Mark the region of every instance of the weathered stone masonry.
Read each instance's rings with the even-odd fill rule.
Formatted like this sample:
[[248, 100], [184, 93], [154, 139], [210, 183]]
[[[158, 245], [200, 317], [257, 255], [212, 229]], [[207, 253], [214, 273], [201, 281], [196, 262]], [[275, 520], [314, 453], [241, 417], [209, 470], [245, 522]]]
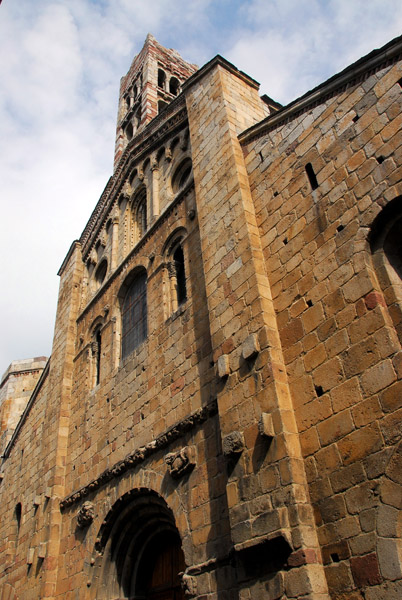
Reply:
[[[150, 36], [121, 83], [114, 171], [80, 239], [73, 243], [59, 272], [61, 281], [52, 355], [18, 422], [9, 422], [0, 480], [0, 600], [13, 598], [118, 599], [122, 598], [287, 599], [387, 600], [401, 597], [401, 411], [400, 407], [402, 295], [401, 202], [402, 40], [397, 38], [284, 108], [258, 95], [258, 83], [219, 56], [198, 70]], [[1, 405], [6, 421], [19, 408], [10, 395]]]

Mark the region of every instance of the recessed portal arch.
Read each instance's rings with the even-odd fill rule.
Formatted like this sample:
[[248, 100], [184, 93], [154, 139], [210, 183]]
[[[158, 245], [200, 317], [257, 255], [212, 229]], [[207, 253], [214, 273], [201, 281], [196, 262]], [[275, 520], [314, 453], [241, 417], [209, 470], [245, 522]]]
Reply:
[[172, 511], [161, 496], [149, 489], [137, 489], [124, 494], [114, 505], [104, 520], [98, 535], [95, 549], [97, 557], [92, 578], [91, 597], [100, 600], [184, 600], [180, 575], [186, 568], [181, 540]]

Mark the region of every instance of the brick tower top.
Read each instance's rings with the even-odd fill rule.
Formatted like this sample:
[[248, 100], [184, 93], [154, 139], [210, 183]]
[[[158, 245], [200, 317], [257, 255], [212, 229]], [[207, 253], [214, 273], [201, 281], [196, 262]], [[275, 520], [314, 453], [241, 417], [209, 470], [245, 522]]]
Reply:
[[175, 97], [180, 93], [182, 83], [198, 69], [196, 65], [185, 62], [177, 51], [163, 47], [152, 35], [148, 34], [143, 47], [139, 54], [135, 57], [126, 76], [121, 78], [114, 164], [115, 168], [127, 143], [140, 131]]

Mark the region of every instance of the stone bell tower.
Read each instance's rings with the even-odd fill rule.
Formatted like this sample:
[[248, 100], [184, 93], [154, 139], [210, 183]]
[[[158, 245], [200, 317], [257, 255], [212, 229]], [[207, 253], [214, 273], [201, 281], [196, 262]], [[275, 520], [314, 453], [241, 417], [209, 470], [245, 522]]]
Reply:
[[163, 47], [152, 35], [148, 34], [144, 45], [141, 51], [134, 59], [126, 76], [121, 79], [119, 100], [114, 165], [115, 170], [123, 151], [129, 142], [180, 93], [182, 83], [199, 68], [195, 65], [185, 62], [177, 51]]

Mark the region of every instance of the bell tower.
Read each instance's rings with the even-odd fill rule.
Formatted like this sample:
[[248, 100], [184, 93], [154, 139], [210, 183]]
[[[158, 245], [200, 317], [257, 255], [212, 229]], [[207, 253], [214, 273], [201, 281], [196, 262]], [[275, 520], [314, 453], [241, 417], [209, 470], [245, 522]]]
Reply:
[[126, 76], [121, 79], [119, 100], [114, 165], [115, 170], [124, 149], [130, 141], [180, 93], [182, 83], [199, 68], [195, 65], [185, 62], [177, 51], [163, 47], [152, 35], [148, 34], [143, 47], [139, 54], [135, 57]]

